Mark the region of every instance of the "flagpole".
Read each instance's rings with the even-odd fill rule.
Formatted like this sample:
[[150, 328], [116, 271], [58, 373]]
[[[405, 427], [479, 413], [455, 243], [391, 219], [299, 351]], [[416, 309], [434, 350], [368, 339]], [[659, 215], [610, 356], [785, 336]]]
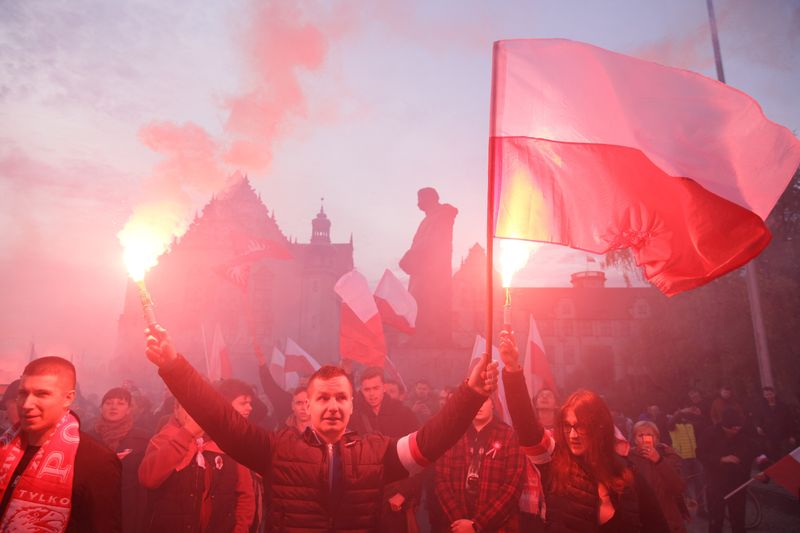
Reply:
[[488, 171], [486, 237], [486, 329], [485, 334], [487, 354], [492, 358], [493, 334], [493, 273], [494, 205], [495, 184], [493, 171], [494, 163], [494, 152], [495, 112], [493, 108], [495, 101], [495, 91], [497, 71], [496, 61], [497, 53], [497, 45], [495, 41], [493, 48], [490, 119], [490, 131], [488, 155]]
[[[756, 268], [755, 269], [754, 259], [744, 266], [747, 291], [753, 328], [757, 359], [762, 387], [774, 386], [767, 340], [763, 318]], [[707, 0], [707, 5], [717, 76], [719, 82], [726, 83], [723, 67], [717, 27], [714, 9], [713, 0]]]

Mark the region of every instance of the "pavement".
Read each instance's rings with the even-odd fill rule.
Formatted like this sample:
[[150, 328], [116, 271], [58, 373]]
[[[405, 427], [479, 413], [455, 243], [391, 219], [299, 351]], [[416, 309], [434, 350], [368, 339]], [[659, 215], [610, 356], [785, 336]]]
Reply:
[[[800, 532], [800, 500], [781, 487], [773, 483], [763, 483], [757, 482], [750, 485], [749, 490], [758, 501], [761, 509], [762, 517], [761, 523], [757, 527], [747, 530], [753, 532], [774, 532], [778, 533], [787, 532], [796, 533]], [[688, 525], [688, 533], [706, 533], [708, 529], [708, 521], [700, 516], [694, 516]], [[730, 525], [726, 522], [723, 531], [730, 532]], [[753, 512], [752, 506], [748, 505], [748, 512]]]

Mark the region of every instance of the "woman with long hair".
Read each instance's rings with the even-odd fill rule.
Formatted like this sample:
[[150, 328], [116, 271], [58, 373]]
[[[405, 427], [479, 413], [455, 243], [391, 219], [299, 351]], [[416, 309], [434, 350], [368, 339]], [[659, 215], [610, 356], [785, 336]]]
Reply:
[[553, 431], [545, 431], [531, 404], [519, 360], [519, 354], [511, 332], [503, 331], [500, 337], [500, 352], [505, 366], [503, 373], [507, 404], [519, 441], [529, 460], [538, 466], [542, 474], [543, 500], [541, 514], [547, 531], [562, 532], [623, 532], [668, 532], [668, 526], [654, 493], [644, 480], [629, 467], [625, 459], [615, 452], [616, 439], [611, 413], [603, 400], [591, 391], [579, 390], [568, 397], [556, 414]]

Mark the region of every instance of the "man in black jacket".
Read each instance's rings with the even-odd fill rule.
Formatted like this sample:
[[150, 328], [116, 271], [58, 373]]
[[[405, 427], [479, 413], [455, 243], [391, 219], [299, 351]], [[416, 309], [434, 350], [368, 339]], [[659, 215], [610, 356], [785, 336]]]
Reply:
[[23, 371], [17, 397], [17, 405], [20, 421], [0, 437], [0, 531], [49, 531], [91, 533], [116, 533], [121, 531], [121, 463], [113, 452], [79, 429], [79, 419], [69, 410], [75, 398], [75, 369], [69, 361], [59, 357], [43, 357], [30, 362]]
[[288, 428], [274, 433], [252, 425], [234, 411], [175, 350], [165, 330], [157, 326], [149, 328], [146, 353], [148, 358], [160, 368], [159, 374], [176, 397], [187, 410], [230, 456], [247, 467], [263, 475], [270, 492], [269, 527], [279, 531], [377, 531], [382, 490], [386, 484], [418, 472], [454, 444], [467, 428], [485, 399], [497, 386], [497, 364], [485, 356], [441, 412], [418, 431], [396, 440], [377, 433], [359, 436], [347, 431], [353, 409], [353, 388], [345, 372], [339, 367], [324, 366], [310, 377], [308, 389], [312, 425], [302, 434]]
[[709, 517], [709, 533], [722, 532], [726, 506], [727, 506], [731, 529], [735, 533], [743, 533], [745, 529], [745, 491], [740, 491], [725, 501], [724, 496], [750, 478], [752, 465], [759, 451], [755, 438], [745, 428], [745, 419], [737, 408], [727, 407], [721, 413], [720, 422], [709, 428], [698, 443], [696, 454], [703, 466], [707, 482], [707, 491], [706, 495]]

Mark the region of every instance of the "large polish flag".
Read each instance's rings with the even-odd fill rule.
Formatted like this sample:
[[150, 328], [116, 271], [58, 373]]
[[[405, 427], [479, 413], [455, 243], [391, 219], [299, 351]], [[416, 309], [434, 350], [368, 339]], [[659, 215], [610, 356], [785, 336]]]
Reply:
[[320, 363], [291, 338], [287, 338], [284, 353], [285, 364], [284, 368], [285, 378], [285, 387], [289, 390], [296, 388], [299, 384], [301, 377], [308, 377], [321, 367]]
[[402, 332], [410, 334], [414, 332], [417, 313], [417, 302], [391, 270], [386, 269], [374, 292], [374, 296], [377, 307], [384, 323], [394, 327]]
[[699, 74], [629, 57], [587, 44], [559, 39], [520, 39], [494, 43], [490, 146], [490, 178], [494, 183], [495, 236], [554, 243], [597, 253], [629, 247], [648, 280], [668, 295], [694, 288], [745, 264], [767, 246], [771, 235], [763, 223], [800, 163], [800, 142], [789, 130], [768, 120], [755, 100], [740, 91]]
[[523, 366], [523, 372], [530, 394], [535, 394], [543, 388], [547, 388], [557, 393], [556, 386], [549, 363], [544, 350], [544, 345], [535, 320], [530, 314], [529, 330], [529, 334]]
[[387, 351], [381, 319], [378, 309], [366, 279], [361, 273], [354, 269], [341, 277], [334, 286], [334, 290], [342, 300], [340, 323], [340, 352], [342, 359], [349, 359], [367, 366], [383, 367]]

